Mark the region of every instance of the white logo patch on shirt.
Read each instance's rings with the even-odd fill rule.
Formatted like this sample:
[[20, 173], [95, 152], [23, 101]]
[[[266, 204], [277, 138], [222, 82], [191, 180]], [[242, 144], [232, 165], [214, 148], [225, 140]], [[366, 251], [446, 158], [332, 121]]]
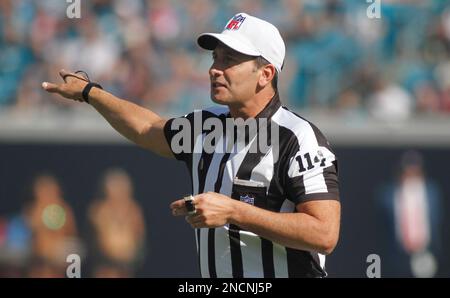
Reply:
[[245, 195], [240, 195], [240, 201], [243, 202], [253, 205], [254, 205], [254, 197], [252, 197], [247, 194]]

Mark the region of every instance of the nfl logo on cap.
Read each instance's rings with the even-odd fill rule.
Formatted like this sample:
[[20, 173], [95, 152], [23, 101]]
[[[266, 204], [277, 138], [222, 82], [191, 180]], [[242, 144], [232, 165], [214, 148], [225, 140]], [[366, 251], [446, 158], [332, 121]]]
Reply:
[[235, 16], [229, 21], [229, 22], [225, 28], [227, 30], [235, 30], [239, 29], [239, 28], [245, 19], [245, 17], [240, 14], [239, 14]]

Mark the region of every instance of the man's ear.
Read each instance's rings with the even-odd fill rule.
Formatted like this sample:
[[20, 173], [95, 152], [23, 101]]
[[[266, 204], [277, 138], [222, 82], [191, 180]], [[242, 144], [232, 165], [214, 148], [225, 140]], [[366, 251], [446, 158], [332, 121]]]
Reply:
[[268, 64], [261, 67], [261, 74], [259, 80], [259, 84], [261, 87], [265, 87], [266, 85], [270, 84], [274, 77], [276, 73], [276, 71], [275, 67], [271, 64]]

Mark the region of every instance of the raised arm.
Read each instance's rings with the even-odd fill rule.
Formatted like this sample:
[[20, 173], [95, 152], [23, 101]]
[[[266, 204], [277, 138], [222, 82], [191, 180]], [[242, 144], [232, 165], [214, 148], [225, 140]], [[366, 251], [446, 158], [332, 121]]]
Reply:
[[[113, 128], [125, 137], [136, 144], [153, 152], [165, 157], [174, 157], [165, 138], [163, 129], [166, 122], [167, 121], [151, 111], [128, 101], [119, 98], [101, 89], [94, 87], [89, 94], [89, 102], [110, 124]], [[65, 82], [61, 84], [57, 84], [45, 82], [41, 85], [45, 90], [52, 93], [56, 93], [66, 98], [78, 101], [83, 102], [82, 91], [88, 82], [80, 76], [61, 69], [59, 74], [63, 78]]]

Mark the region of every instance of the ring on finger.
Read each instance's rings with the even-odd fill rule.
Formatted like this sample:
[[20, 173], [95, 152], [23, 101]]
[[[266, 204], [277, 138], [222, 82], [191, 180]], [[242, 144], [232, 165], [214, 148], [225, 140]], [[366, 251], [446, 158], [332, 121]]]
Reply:
[[184, 197], [184, 201], [185, 205], [188, 215], [195, 215], [197, 211], [194, 204], [194, 197], [191, 195], [189, 195]]

